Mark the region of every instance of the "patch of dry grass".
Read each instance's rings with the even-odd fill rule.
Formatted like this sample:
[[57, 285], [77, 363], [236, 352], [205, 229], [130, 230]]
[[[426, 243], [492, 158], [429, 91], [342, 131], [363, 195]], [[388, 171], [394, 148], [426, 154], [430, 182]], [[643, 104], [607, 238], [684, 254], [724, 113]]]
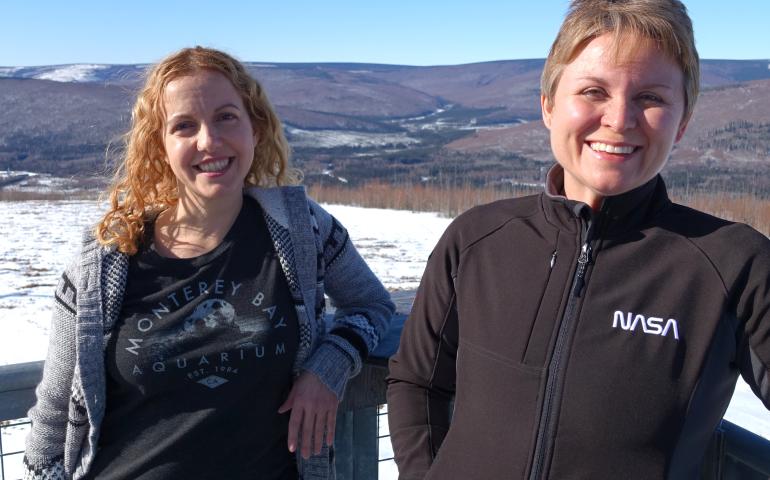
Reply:
[[734, 194], [730, 192], [718, 191], [716, 192], [699, 192], [683, 196], [672, 195], [674, 201], [728, 220], [745, 223], [770, 237], [770, 199], [758, 197], [748, 194]]
[[[438, 212], [449, 217], [454, 217], [473, 206], [491, 202], [499, 199], [515, 197], [536, 193], [541, 190], [509, 187], [479, 187], [470, 185], [452, 186], [393, 184], [378, 181], [374, 181], [358, 186], [354, 186], [315, 184], [308, 186], [309, 194], [318, 201], [327, 203], [353, 205], [365, 207]], [[766, 235], [770, 235], [770, 199], [748, 194], [736, 194], [724, 191], [710, 192], [697, 191], [682, 195], [672, 194], [673, 200], [696, 209], [730, 220], [747, 223]]]
[[0, 189], [0, 202], [7, 201], [7, 202], [18, 201], [45, 200], [51, 201], [72, 200], [85, 200], [98, 198], [98, 192], [93, 190], [57, 191], [20, 190], [14, 189]]
[[[309, 194], [319, 202], [401, 210], [437, 212], [448, 217], [454, 217], [474, 206], [492, 202], [496, 200], [538, 193], [541, 189], [506, 186], [487, 186], [481, 187], [468, 184], [458, 185], [393, 184], [380, 181], [373, 181], [357, 186], [314, 184], [308, 186]], [[720, 191], [709, 192], [701, 191], [680, 194], [674, 191], [671, 195], [674, 201], [725, 219], [748, 224], [770, 237], [770, 198], [743, 193]], [[55, 201], [66, 200], [97, 200], [100, 192], [95, 189], [64, 191], [44, 191], [8, 189], [0, 189], [0, 201], [18, 201], [41, 200]]]
[[362, 185], [353, 187], [338, 185], [315, 184], [308, 186], [309, 194], [318, 201], [326, 203], [351, 205], [374, 208], [380, 208], [415, 211], [428, 211], [437, 212], [449, 217], [454, 217], [474, 206], [492, 202], [496, 200], [526, 195], [537, 191], [516, 187], [478, 187], [470, 185], [454, 186], [444, 186], [417, 184], [392, 184], [379, 181], [373, 181]]

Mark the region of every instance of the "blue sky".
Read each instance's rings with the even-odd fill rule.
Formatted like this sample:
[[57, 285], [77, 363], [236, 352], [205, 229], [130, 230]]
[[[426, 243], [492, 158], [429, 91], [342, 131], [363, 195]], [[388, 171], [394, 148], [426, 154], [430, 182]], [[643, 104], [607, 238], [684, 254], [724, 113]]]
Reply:
[[[293, 0], [253, 1], [143, 0], [117, 2], [86, 0], [53, 1], [5, 0], [0, 5], [0, 66], [17, 66], [80, 63], [153, 63], [177, 48], [198, 44], [221, 48], [246, 61], [291, 62], [362, 62], [419, 65], [455, 64], [504, 59], [541, 58], [545, 56], [567, 8], [568, 0], [441, 0]], [[697, 44], [702, 58], [749, 59], [770, 59], [770, 0], [685, 0], [694, 22]]]

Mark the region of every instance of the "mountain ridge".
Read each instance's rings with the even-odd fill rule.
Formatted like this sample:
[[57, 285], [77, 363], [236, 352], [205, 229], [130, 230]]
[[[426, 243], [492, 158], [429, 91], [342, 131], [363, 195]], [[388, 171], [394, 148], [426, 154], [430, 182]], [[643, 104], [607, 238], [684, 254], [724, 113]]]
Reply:
[[[529, 182], [542, 173], [542, 164], [551, 163], [547, 134], [540, 121], [539, 79], [544, 59], [488, 61], [461, 65], [417, 66], [356, 63], [301, 63], [245, 62], [250, 72], [260, 79], [287, 128], [287, 136], [294, 149], [294, 159], [310, 181], [331, 171], [354, 182], [377, 176], [392, 180], [427, 181], [438, 178], [487, 183], [518, 177]], [[0, 67], [0, 169], [79, 174], [109, 171], [104, 150], [128, 128], [131, 105], [147, 65], [76, 64], [32, 67]], [[702, 60], [703, 89], [687, 134], [672, 154], [671, 167], [697, 170], [695, 177], [705, 181], [715, 174], [739, 182], [752, 181], [770, 189], [767, 172], [770, 147], [770, 67], [767, 60]]]

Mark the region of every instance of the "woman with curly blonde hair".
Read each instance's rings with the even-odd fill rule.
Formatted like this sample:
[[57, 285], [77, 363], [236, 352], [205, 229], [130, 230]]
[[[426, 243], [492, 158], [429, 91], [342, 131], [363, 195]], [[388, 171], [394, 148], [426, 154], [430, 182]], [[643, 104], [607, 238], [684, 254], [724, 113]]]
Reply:
[[226, 77], [235, 88], [245, 106], [247, 115], [259, 140], [254, 147], [254, 158], [245, 180], [247, 186], [271, 186], [293, 184], [299, 180], [299, 172], [289, 168], [289, 148], [283, 133], [281, 124], [260, 84], [248, 74], [243, 65], [219, 51], [199, 47], [184, 50], [168, 58], [151, 71], [144, 87], [140, 92], [132, 112], [132, 128], [125, 136], [126, 147], [124, 161], [119, 167], [110, 191], [110, 209], [97, 227], [97, 237], [103, 245], [116, 245], [121, 252], [134, 254], [143, 229], [143, 219], [148, 210], [159, 209], [176, 204], [179, 198], [177, 180], [166, 158], [162, 136], [164, 121], [163, 91], [172, 80], [198, 70], [213, 70]]
[[[151, 479], [200, 478], [323, 479], [334, 478], [331, 452], [337, 407], [347, 382], [384, 333], [394, 308], [387, 293], [354, 248], [344, 228], [295, 185], [300, 175], [288, 165], [289, 150], [280, 123], [263, 90], [242, 64], [221, 51], [197, 47], [180, 50], [153, 67], [135, 103], [121, 163], [110, 191], [110, 208], [93, 231], [85, 235], [80, 256], [66, 269], [57, 287], [49, 350], [36, 404], [29, 412], [32, 425], [25, 454], [26, 478]], [[324, 313], [326, 293], [338, 307], [332, 321]]]

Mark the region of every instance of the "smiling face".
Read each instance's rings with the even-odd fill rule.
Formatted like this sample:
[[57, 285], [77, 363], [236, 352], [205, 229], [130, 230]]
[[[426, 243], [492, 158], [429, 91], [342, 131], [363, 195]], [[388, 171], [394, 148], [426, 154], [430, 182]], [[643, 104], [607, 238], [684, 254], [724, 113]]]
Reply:
[[683, 76], [681, 68], [657, 49], [654, 42], [642, 39], [624, 39], [620, 56], [614, 54], [612, 35], [605, 34], [591, 40], [575, 59], [564, 67], [552, 100], [541, 97], [543, 120], [550, 133], [552, 151], [557, 161], [564, 169], [564, 187], [567, 198], [584, 202], [597, 209], [604, 197], [625, 193], [649, 181], [664, 167], [673, 146], [682, 136], [686, 127], [683, 117], [685, 106]]
[[215, 71], [201, 70], [191, 75], [179, 77], [169, 82], [164, 91], [163, 102], [165, 117], [163, 132], [163, 142], [167, 161], [176, 177], [180, 202], [190, 201], [202, 206], [215, 202], [233, 200], [240, 201], [245, 178], [254, 159], [254, 149], [258, 139], [240, 95], [225, 76]]

